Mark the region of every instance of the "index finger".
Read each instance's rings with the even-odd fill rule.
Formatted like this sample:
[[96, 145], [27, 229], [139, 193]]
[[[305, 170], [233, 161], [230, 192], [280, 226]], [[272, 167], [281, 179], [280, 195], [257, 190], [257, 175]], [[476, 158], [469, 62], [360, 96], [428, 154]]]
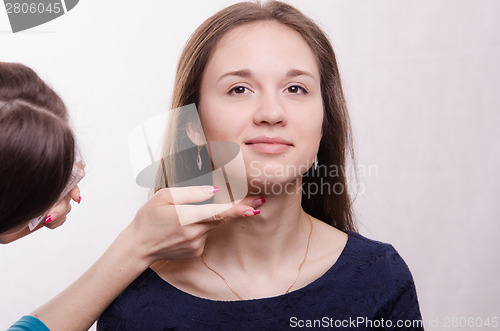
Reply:
[[211, 222], [218, 223], [218, 221], [249, 216], [253, 216], [259, 214], [259, 210], [254, 209], [252, 202], [257, 198], [254, 196], [248, 196], [238, 202], [223, 203], [200, 205], [175, 205], [175, 210], [180, 225], [183, 226], [196, 223], [209, 223]]
[[177, 205], [189, 203], [200, 202], [207, 200], [212, 197], [215, 193], [219, 191], [219, 187], [215, 186], [192, 186], [188, 187], [183, 187], [165, 188], [158, 191], [152, 198], [158, 200], [159, 205]]
[[78, 185], [77, 185], [69, 191], [68, 194], [72, 200], [80, 204], [81, 200], [81, 196], [80, 191]]

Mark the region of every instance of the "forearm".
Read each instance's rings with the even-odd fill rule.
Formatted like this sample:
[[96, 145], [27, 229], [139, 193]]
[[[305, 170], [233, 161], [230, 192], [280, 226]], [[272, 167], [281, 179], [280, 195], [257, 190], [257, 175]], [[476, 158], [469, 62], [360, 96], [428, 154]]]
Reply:
[[31, 315], [40, 319], [51, 330], [87, 330], [118, 295], [151, 264], [144, 253], [134, 245], [133, 236], [133, 229], [129, 226], [122, 232], [102, 256], [85, 273], [66, 289], [47, 303], [35, 310]]

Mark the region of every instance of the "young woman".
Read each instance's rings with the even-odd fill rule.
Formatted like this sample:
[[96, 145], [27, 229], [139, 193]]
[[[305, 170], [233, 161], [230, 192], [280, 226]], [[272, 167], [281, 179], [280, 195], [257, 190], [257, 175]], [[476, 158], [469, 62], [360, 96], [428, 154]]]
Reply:
[[[0, 62], [0, 242], [7, 243], [29, 234], [28, 222], [49, 210], [46, 218], [38, 228], [45, 226], [53, 228], [63, 224], [70, 209], [69, 196], [57, 203], [58, 198], [68, 182], [75, 159], [75, 140], [68, 122], [67, 111], [61, 99], [32, 69], [20, 64]], [[161, 259], [184, 259], [198, 256], [207, 232], [218, 225], [217, 218], [230, 218], [243, 215], [246, 210], [253, 210], [252, 199], [247, 199], [216, 217], [199, 218], [197, 223], [181, 227], [172, 205], [172, 190], [164, 189], [155, 194], [138, 212], [135, 218], [94, 265], [68, 288], [45, 305], [35, 310], [31, 315], [23, 317], [8, 330], [87, 330], [111, 302], [122, 291], [150, 265]], [[175, 190], [177, 201], [188, 203], [206, 200], [213, 196], [218, 189], [210, 185], [195, 188]], [[212, 215], [220, 208], [214, 204], [201, 207], [201, 214]], [[69, 194], [78, 204], [81, 199], [77, 186]]]
[[[208, 232], [202, 255], [189, 259], [158, 262], [140, 276], [115, 300], [98, 321], [98, 330], [221, 329], [281, 329], [299, 326], [323, 326], [362, 329], [373, 325], [421, 330], [421, 318], [413, 279], [407, 266], [392, 246], [365, 238], [355, 232], [346, 179], [342, 172], [329, 172], [332, 167], [345, 167], [350, 148], [350, 127], [334, 52], [326, 36], [316, 24], [292, 6], [274, 0], [263, 4], [246, 2], [227, 7], [204, 22], [189, 39], [179, 62], [172, 104], [173, 109], [195, 103], [207, 143], [192, 131], [189, 119], [182, 118], [182, 112], [174, 111], [168, 131], [186, 133], [168, 136], [165, 159], [170, 160], [181, 140], [190, 140], [194, 149], [213, 151], [214, 141], [228, 141], [238, 145], [244, 158], [249, 196], [261, 201], [260, 213], [250, 220], [241, 216]], [[177, 182], [175, 173], [165, 164], [159, 177], [159, 183]], [[199, 159], [195, 153], [189, 161], [185, 154], [179, 165], [197, 167]], [[212, 178], [215, 185], [226, 188], [224, 177]], [[226, 202], [216, 194], [213, 202]], [[351, 319], [359, 322], [354, 326], [347, 324]]]

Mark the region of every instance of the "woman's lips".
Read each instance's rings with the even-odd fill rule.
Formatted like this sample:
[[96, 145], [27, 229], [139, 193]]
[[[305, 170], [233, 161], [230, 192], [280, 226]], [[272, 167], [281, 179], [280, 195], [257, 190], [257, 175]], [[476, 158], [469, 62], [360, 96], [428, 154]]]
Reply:
[[276, 143], [247, 143], [246, 145], [256, 151], [267, 154], [279, 154], [283, 153], [293, 146], [288, 144]]

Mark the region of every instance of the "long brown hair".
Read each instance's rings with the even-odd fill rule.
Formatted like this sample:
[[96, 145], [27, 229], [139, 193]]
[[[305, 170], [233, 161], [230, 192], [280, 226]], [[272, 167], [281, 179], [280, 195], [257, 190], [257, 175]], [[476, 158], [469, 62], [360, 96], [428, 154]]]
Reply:
[[66, 108], [60, 97], [31, 69], [21, 64], [0, 62], [0, 233], [7, 231], [40, 215], [52, 206], [64, 189], [70, 177], [75, 157], [75, 141], [73, 133], [68, 124], [68, 117]]
[[[202, 23], [190, 37], [181, 55], [177, 70], [171, 107], [174, 109], [191, 104], [199, 105], [200, 97], [200, 85], [204, 70], [218, 42], [228, 31], [245, 24], [262, 21], [273, 21], [284, 25], [300, 33], [316, 55], [321, 75], [321, 89], [324, 107], [323, 134], [318, 153], [318, 162], [322, 165], [332, 166], [342, 169], [334, 176], [320, 177], [314, 174], [311, 168], [303, 177], [303, 187], [314, 184], [318, 187], [342, 187], [341, 191], [332, 195], [324, 194], [312, 196], [303, 192], [302, 199], [302, 207], [309, 214], [341, 230], [357, 230], [354, 224], [351, 202], [347, 189], [347, 179], [345, 175], [346, 158], [350, 155], [354, 158], [349, 117], [341, 85], [341, 81], [334, 51], [326, 35], [315, 22], [290, 5], [276, 0], [263, 3], [243, 2], [232, 5], [220, 11]], [[180, 139], [178, 128], [182, 126], [181, 112], [174, 112], [169, 122], [169, 132], [174, 132], [167, 137], [164, 155], [172, 155], [176, 152], [171, 147], [176, 145], [175, 139]], [[163, 166], [163, 177], [165, 177], [165, 166]], [[156, 190], [162, 187], [157, 185]]]

